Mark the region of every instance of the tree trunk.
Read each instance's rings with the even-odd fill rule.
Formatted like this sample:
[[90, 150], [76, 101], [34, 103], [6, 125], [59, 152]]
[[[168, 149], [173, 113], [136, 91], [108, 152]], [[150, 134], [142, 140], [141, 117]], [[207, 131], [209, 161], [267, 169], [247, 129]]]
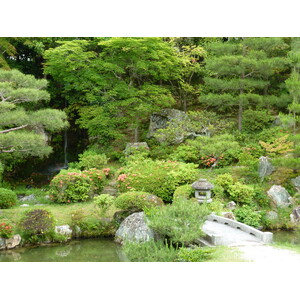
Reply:
[[139, 124], [137, 123], [135, 128], [134, 131], [134, 141], [135, 143], [139, 142]]
[[243, 106], [241, 102], [241, 99], [239, 102], [238, 118], [238, 130], [241, 131], [242, 131], [242, 120]]

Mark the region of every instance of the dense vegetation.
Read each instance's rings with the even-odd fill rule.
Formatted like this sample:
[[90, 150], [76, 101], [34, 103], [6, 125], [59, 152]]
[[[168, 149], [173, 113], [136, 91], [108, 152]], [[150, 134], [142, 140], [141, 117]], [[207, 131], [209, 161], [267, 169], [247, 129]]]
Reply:
[[[300, 97], [300, 38], [294, 38], [121, 38], [0, 38], [0, 208], [4, 210], [0, 217], [0, 223], [9, 224], [7, 233], [3, 232], [2, 236], [11, 236], [12, 232], [21, 233], [25, 241], [35, 242], [47, 239], [60, 240], [52, 226], [68, 223], [79, 236], [112, 235], [128, 212], [144, 210], [153, 228], [165, 237], [165, 241], [136, 246], [140, 255], [136, 256], [135, 244], [124, 245], [136, 260], [146, 251], [160, 257], [164, 251], [169, 260], [202, 261], [212, 253], [196, 249], [192, 252], [180, 247], [188, 245], [200, 234], [192, 221], [197, 218], [202, 221], [208, 213], [228, 211], [227, 204], [233, 200], [237, 206], [233, 213], [237, 220], [261, 229], [295, 229], [298, 225], [290, 221], [290, 215], [299, 202], [300, 197], [291, 180], [300, 175], [300, 133], [299, 129]], [[190, 184], [200, 178], [205, 178], [214, 184], [213, 202], [198, 211]], [[171, 120], [151, 136], [148, 130], [151, 115], [167, 108], [185, 111], [184, 117]], [[274, 207], [266, 193], [274, 185], [282, 185], [293, 198], [291, 205], [286, 207]], [[20, 196], [34, 194], [35, 200], [25, 204], [44, 204], [46, 211], [30, 210], [24, 213]], [[274, 167], [272, 174], [260, 176], [258, 170], [260, 156], [269, 156]], [[50, 164], [64, 162], [67, 169], [66, 153], [68, 149], [68, 169], [46, 175], [41, 171]], [[124, 151], [127, 143], [147, 142], [148, 146], [132, 152]], [[29, 223], [35, 213], [42, 225], [36, 228]], [[115, 194], [109, 196], [105, 189], [112, 187]], [[114, 214], [122, 209], [121, 219]], [[184, 230], [185, 224], [191, 224], [190, 230]], [[50, 223], [43, 223], [42, 218], [48, 218]], [[175, 218], [181, 212], [183, 218]]]

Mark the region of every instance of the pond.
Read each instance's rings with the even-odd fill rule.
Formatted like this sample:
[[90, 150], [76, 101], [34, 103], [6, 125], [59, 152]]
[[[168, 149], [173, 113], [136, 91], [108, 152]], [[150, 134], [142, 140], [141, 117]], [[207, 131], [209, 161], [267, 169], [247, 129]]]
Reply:
[[300, 231], [276, 231], [274, 232], [273, 233], [273, 241], [276, 242], [281, 243], [300, 244]]
[[121, 262], [128, 261], [125, 255], [122, 251], [120, 245], [109, 239], [83, 239], [81, 240], [73, 240], [65, 244], [55, 244], [44, 246], [27, 247], [4, 251], [0, 251], [0, 262]]

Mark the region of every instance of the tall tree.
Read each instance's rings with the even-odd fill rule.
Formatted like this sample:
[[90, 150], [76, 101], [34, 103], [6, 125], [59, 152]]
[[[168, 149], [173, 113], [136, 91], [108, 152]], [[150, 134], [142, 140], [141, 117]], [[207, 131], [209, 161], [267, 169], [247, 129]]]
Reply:
[[256, 106], [267, 107], [280, 101], [279, 84], [285, 80], [284, 73], [289, 68], [289, 62], [286, 56], [289, 46], [280, 38], [242, 38], [240, 39], [231, 39], [224, 42], [219, 41], [208, 44], [207, 50], [209, 54], [205, 61], [207, 70], [211, 76], [204, 77], [206, 92], [200, 96], [200, 102], [222, 109], [227, 108], [237, 110], [238, 118], [238, 129], [242, 131], [242, 122], [243, 110], [247, 107]]
[[81, 106], [79, 110], [81, 115], [81, 126], [87, 129], [90, 135], [102, 143], [110, 142], [120, 136], [117, 131], [123, 130], [123, 132], [130, 133], [135, 141], [139, 140], [139, 127], [149, 116], [153, 112], [173, 104], [174, 99], [166, 85], [170, 80], [180, 77], [180, 59], [172, 46], [160, 38], [116, 38], [101, 38], [92, 41], [84, 40], [76, 40], [62, 43], [60, 47], [46, 51], [45, 56], [46, 60], [45, 73], [51, 75], [55, 81], [60, 83], [63, 91], [63, 95], [73, 107]]
[[17, 159], [21, 160], [29, 156], [42, 157], [49, 155], [51, 148], [48, 144], [50, 134], [61, 130], [67, 126], [66, 115], [64, 112], [47, 108], [42, 108], [41, 102], [47, 102], [50, 98], [49, 94], [45, 89], [48, 82], [44, 79], [37, 80], [31, 75], [23, 75], [20, 71], [14, 70], [9, 71], [0, 69], [0, 160], [13, 159]]

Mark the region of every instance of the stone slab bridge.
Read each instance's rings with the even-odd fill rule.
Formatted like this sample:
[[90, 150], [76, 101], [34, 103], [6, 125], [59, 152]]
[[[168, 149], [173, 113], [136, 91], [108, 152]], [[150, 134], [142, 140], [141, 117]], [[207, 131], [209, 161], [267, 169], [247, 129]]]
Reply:
[[215, 246], [219, 245], [234, 246], [255, 245], [268, 244], [272, 242], [273, 236], [272, 232], [263, 232], [255, 228], [237, 221], [212, 214], [208, 216], [208, 217], [202, 227], [203, 232], [207, 235], [198, 241], [205, 245], [211, 245]]

